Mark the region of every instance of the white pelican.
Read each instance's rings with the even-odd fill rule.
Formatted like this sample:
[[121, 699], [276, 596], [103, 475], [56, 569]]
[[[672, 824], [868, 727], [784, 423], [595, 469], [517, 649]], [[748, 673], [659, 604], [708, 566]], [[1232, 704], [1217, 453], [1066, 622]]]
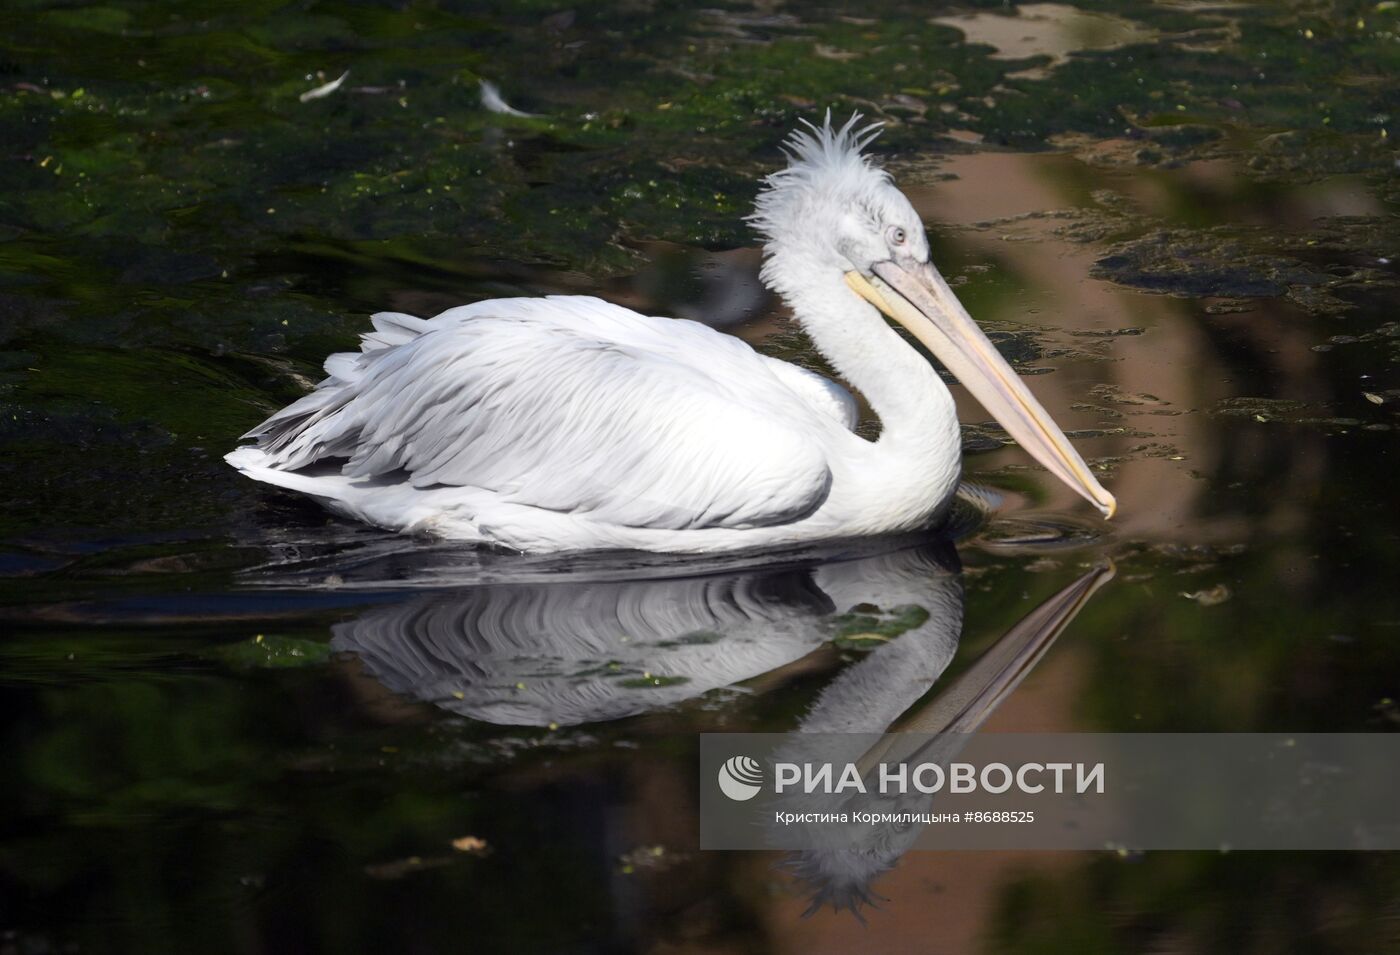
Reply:
[[430, 320], [396, 313], [378, 313], [359, 353], [332, 354], [319, 387], [246, 434], [256, 442], [229, 453], [226, 460], [251, 478], [311, 495], [334, 512], [385, 528], [536, 552], [594, 549], [706, 552], [910, 530], [938, 520], [954, 495], [960, 474], [960, 430], [952, 397], [930, 364], [885, 321], [882, 312], [922, 341], [1038, 462], [1111, 517], [1117, 504], [968, 314], [932, 263], [926, 233], [910, 202], [863, 151], [879, 127], [857, 128], [858, 114], [836, 130], [828, 117], [824, 126], [796, 132], [787, 140], [788, 167], [767, 177], [750, 221], [766, 239], [762, 279], [785, 300], [820, 352], [867, 399], [883, 426], [876, 442], [854, 434], [855, 403], [844, 388], [802, 368], [762, 355], [740, 340], [695, 322], [646, 316], [589, 296], [495, 299], [450, 309]]

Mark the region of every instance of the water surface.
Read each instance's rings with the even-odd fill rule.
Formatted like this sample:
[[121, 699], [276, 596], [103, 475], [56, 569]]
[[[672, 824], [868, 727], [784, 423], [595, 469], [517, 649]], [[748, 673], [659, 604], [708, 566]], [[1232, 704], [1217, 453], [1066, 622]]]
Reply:
[[[26, 3], [0, 45], [0, 467], [5, 505], [0, 530], [0, 951], [360, 951], [1387, 951], [1399, 946], [1400, 868], [1389, 855], [909, 853], [863, 886], [880, 907], [807, 909], [812, 900], [859, 904], [775, 856], [697, 851], [695, 738], [705, 730], [791, 732], [819, 715], [880, 727], [929, 706], [1065, 588], [1114, 567], [1018, 687], [987, 713], [985, 731], [1395, 731], [1400, 728], [1400, 524], [1394, 489], [1400, 382], [1397, 136], [1400, 11], [1391, 3], [963, 5], [565, 7], [444, 3]], [[885, 120], [879, 152], [926, 217], [940, 268], [1121, 502], [1109, 525], [1027, 460], [959, 389], [969, 478], [996, 509], [944, 538], [847, 543], [753, 559], [525, 559], [389, 538], [237, 477], [219, 459], [240, 433], [314, 382], [323, 355], [348, 346], [379, 308], [421, 313], [497, 295], [576, 292], [715, 323], [774, 354], [822, 368], [781, 307], [756, 286], [757, 247], [742, 218], [786, 131], [829, 106]], [[482, 110], [482, 78], [536, 119]], [[350, 69], [339, 91], [304, 103], [299, 96]]]

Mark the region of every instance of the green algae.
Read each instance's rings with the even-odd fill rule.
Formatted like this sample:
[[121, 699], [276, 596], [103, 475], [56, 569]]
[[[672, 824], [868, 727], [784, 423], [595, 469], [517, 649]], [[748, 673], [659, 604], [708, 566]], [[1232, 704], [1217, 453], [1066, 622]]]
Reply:
[[833, 618], [832, 625], [836, 628], [832, 640], [835, 645], [844, 649], [863, 650], [873, 649], [925, 624], [931, 615], [925, 607], [913, 605], [895, 607], [885, 610], [869, 606], [856, 607], [850, 612]]
[[[197, 601], [278, 548], [316, 550], [329, 519], [236, 479], [218, 459], [246, 427], [303, 391], [327, 351], [352, 346], [368, 312], [387, 307], [421, 311], [492, 295], [625, 288], [661, 244], [680, 255], [753, 246], [742, 216], [796, 120], [858, 109], [889, 124], [876, 150], [905, 181], [935, 182], [975, 136], [985, 148], [1045, 153], [1058, 207], [956, 227], [932, 208], [937, 258], [975, 315], [1008, 315], [1045, 280], [992, 243], [1062, 243], [1095, 259], [1094, 281], [1167, 309], [1110, 323], [1127, 334], [1064, 338], [1057, 314], [990, 323], [995, 341], [1020, 366], [1077, 375], [1068, 408], [1094, 468], [1191, 467], [1206, 488], [1169, 547], [1148, 531], [1044, 514], [998, 520], [969, 542], [968, 651], [975, 652], [1092, 555], [1113, 554], [1123, 583], [1094, 601], [1061, 647], [1075, 715], [1098, 729], [1393, 729], [1394, 636], [1393, 433], [1367, 430], [1396, 422], [1396, 118], [1400, 113], [1400, 10], [1369, 2], [1212, 5], [1084, 0], [1076, 9], [1141, 25], [1129, 45], [1007, 60], [932, 17], [1014, 12], [999, 0], [928, 9], [876, 2], [852, 11], [654, 4], [564, 11], [551, 4], [22, 3], [0, 44], [0, 431], [5, 534], [16, 567], [0, 580], [20, 634], [3, 648], [9, 818], [0, 869], [35, 911], [17, 943], [34, 949], [219, 950], [253, 923], [305, 925], [307, 948], [401, 945], [379, 922], [406, 901], [367, 887], [363, 867], [437, 851], [465, 832], [487, 833], [505, 861], [487, 878], [446, 868], [406, 879], [422, 946], [533, 950], [673, 944], [675, 937], [743, 948], [753, 894], [719, 862], [694, 876], [708, 891], [667, 901], [664, 928], [619, 942], [600, 926], [616, 916], [569, 790], [633, 790], [632, 762], [660, 772], [677, 760], [677, 792], [692, 792], [690, 752], [675, 740], [701, 729], [791, 729], [819, 691], [813, 680], [598, 732], [618, 750], [527, 746], [526, 735], [410, 710], [328, 661], [324, 632], [340, 615], [324, 610], [277, 637], [278, 621], [222, 621]], [[996, 898], [998, 951], [1278, 950], [1274, 925], [1316, 951], [1384, 950], [1396, 876], [1384, 860], [1181, 857], [1093, 861], [1046, 877], [1019, 876]], [[1044, 508], [1048, 487], [990, 425], [969, 425], [970, 471]], [[866, 651], [918, 633], [918, 610], [858, 608], [832, 625], [837, 648]], [[1188, 340], [1205, 343], [1179, 357], [1200, 389], [1171, 392], [1133, 379], [1137, 351]], [[1294, 195], [1340, 176], [1354, 177], [1376, 202], [1366, 215], [1312, 214]], [[501, 118], [480, 108], [480, 78], [540, 119]], [[826, 370], [802, 338], [783, 326], [765, 350]], [[503, 798], [494, 779], [462, 770], [468, 752], [494, 771], [513, 758], [526, 766]], [[1122, 423], [1181, 414], [1181, 432], [1147, 440]], [[1273, 357], [1290, 331], [1317, 357], [1299, 372]], [[1212, 608], [1179, 597], [1224, 584], [1234, 597]], [[520, 793], [547, 786], [546, 812], [525, 818]], [[304, 104], [298, 95], [350, 69], [336, 93]], [[542, 885], [551, 893], [545, 917], [517, 916]], [[1232, 171], [1212, 188], [1211, 163]]]
[[220, 648], [211, 655], [226, 665], [234, 667], [289, 668], [319, 665], [325, 663], [331, 656], [331, 648], [327, 643], [272, 634], [258, 634], [245, 641]]
[[1358, 300], [1400, 288], [1400, 277], [1384, 266], [1398, 239], [1393, 217], [1337, 217], [1314, 220], [1306, 229], [1290, 235], [1270, 229], [1223, 226], [1206, 229], [1159, 230], [1115, 245], [1093, 265], [1094, 277], [1152, 292], [1195, 298], [1213, 297], [1235, 299], [1285, 296], [1306, 312], [1320, 316], [1336, 315], [1353, 309]]

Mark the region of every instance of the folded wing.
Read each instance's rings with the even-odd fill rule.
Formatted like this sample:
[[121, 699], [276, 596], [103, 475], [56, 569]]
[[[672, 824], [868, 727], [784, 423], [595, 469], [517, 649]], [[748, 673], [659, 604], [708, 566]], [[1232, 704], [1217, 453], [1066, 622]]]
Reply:
[[748, 345], [697, 323], [643, 316], [596, 299], [571, 296], [540, 299], [496, 300], [451, 310], [429, 321], [392, 313], [375, 317], [376, 331], [365, 336], [363, 354], [333, 355], [325, 367], [330, 375], [316, 391], [278, 413], [249, 433], [275, 469], [296, 470], [333, 462], [350, 478], [394, 480], [420, 488], [455, 486], [487, 489], [506, 501], [637, 527], [678, 528], [766, 526], [801, 519], [819, 507], [831, 486], [824, 441], [832, 422], [787, 386]]

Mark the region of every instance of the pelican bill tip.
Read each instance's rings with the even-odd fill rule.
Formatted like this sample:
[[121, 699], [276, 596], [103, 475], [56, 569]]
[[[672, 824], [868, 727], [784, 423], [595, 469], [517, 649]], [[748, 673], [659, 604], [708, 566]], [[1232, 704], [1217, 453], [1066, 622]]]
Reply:
[[1117, 512], [1118, 504], [1116, 498], [1111, 494], [1105, 493], [1106, 502], [1098, 503], [1098, 506], [1103, 515], [1105, 520], [1112, 520]]

